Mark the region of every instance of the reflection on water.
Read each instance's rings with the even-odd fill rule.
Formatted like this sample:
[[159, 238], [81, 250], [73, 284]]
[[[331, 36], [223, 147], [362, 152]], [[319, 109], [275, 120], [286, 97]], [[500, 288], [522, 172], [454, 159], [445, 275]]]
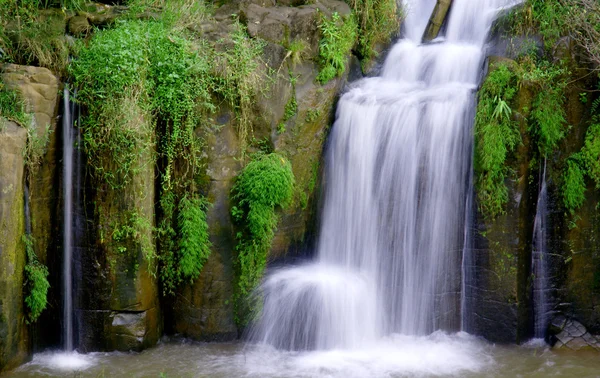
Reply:
[[395, 335], [357, 349], [302, 352], [279, 351], [267, 346], [236, 343], [221, 343], [165, 342], [156, 347], [141, 353], [92, 353], [85, 355], [46, 352], [35, 355], [33, 361], [8, 374], [7, 377], [188, 377], [432, 377], [446, 376], [467, 377], [600, 377], [600, 359], [598, 354], [574, 353], [559, 353], [550, 350], [540, 342], [533, 342], [523, 346], [497, 346], [463, 333], [452, 335], [437, 332], [427, 337], [419, 337]]

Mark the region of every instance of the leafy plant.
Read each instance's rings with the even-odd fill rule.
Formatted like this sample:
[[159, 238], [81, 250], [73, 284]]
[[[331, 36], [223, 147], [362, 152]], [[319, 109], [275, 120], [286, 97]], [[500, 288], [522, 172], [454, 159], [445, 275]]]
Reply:
[[245, 302], [252, 291], [259, 283], [262, 278], [266, 265], [267, 257], [278, 221], [276, 207], [286, 207], [292, 199], [294, 188], [294, 178], [289, 161], [276, 153], [269, 154], [259, 154], [245, 167], [236, 180], [231, 192], [231, 198], [234, 205], [231, 211], [232, 217], [239, 230], [236, 236], [238, 242], [236, 249], [238, 256], [235, 264], [237, 281], [236, 289], [237, 305], [237, 322], [244, 326], [248, 319], [248, 303]]
[[518, 109], [527, 114], [518, 114], [527, 124], [527, 132], [537, 146], [539, 156], [546, 158], [555, 151], [568, 129], [565, 112], [563, 108], [567, 71], [558, 64], [554, 64], [525, 55], [515, 64], [500, 63], [491, 71], [480, 90], [475, 125], [475, 160], [476, 184], [480, 210], [486, 219], [492, 219], [503, 212], [508, 199], [508, 191], [504, 183], [510, 170], [505, 163], [508, 156], [521, 141], [521, 135], [513, 116], [513, 100], [518, 89], [525, 86], [536, 93], [531, 104], [531, 109]]
[[30, 116], [25, 111], [25, 104], [17, 90], [7, 88], [4, 83], [0, 81], [0, 117], [2, 117], [15, 122], [24, 127], [27, 127], [30, 123]]
[[337, 12], [329, 19], [322, 15], [319, 27], [322, 36], [319, 45], [319, 60], [320, 70], [317, 79], [321, 84], [325, 84], [337, 76], [341, 76], [346, 71], [346, 60], [349, 53], [355, 44], [357, 27], [356, 22], [353, 16], [349, 17], [344, 21]]
[[388, 43], [393, 35], [398, 32], [402, 16], [402, 12], [396, 0], [349, 0], [348, 3], [352, 9], [358, 25], [357, 34], [357, 51], [362, 60], [363, 65], [371, 59], [375, 54], [375, 45], [382, 43]]
[[185, 281], [192, 282], [199, 277], [203, 267], [209, 256], [211, 244], [209, 240], [208, 227], [206, 216], [206, 211], [208, 203], [205, 199], [197, 198], [189, 198], [186, 196], [181, 199], [179, 206], [179, 212], [177, 220], [178, 235], [179, 237], [178, 247], [173, 253], [169, 253], [163, 256], [164, 267], [161, 271], [165, 291], [169, 292], [173, 292], [176, 286]]
[[25, 283], [26, 289], [25, 303], [29, 310], [28, 317], [28, 322], [32, 323], [36, 321], [47, 306], [47, 293], [50, 286], [47, 277], [49, 273], [46, 266], [39, 262], [33, 248], [33, 238], [29, 235], [23, 235], [22, 240], [25, 245], [27, 258], [27, 263], [24, 268], [26, 281]]
[[516, 124], [510, 116], [511, 111], [507, 110], [507, 104], [511, 102], [516, 92], [517, 78], [514, 72], [505, 64], [499, 64], [487, 77], [479, 93], [479, 102], [475, 122], [475, 160], [476, 182], [480, 210], [486, 218], [490, 219], [502, 213], [504, 204], [508, 201], [508, 192], [504, 183], [508, 170], [505, 166], [507, 155], [520, 143], [521, 137]]

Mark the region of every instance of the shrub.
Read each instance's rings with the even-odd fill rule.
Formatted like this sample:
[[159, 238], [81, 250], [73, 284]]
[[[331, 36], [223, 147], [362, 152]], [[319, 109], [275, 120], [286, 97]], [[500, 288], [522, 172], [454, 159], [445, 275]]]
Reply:
[[503, 207], [508, 200], [508, 192], [504, 182], [509, 169], [505, 165], [506, 157], [520, 141], [521, 137], [516, 124], [511, 117], [511, 111], [506, 111], [516, 92], [517, 76], [506, 64], [500, 64], [487, 77], [479, 93], [479, 100], [475, 122], [475, 158], [476, 184], [480, 210], [486, 218], [491, 219], [503, 212]]
[[47, 267], [38, 261], [37, 257], [33, 249], [33, 238], [29, 235], [24, 235], [22, 239], [26, 249], [27, 263], [24, 268], [26, 281], [25, 282], [26, 291], [25, 304], [29, 310], [28, 317], [28, 322], [35, 322], [47, 306], [47, 293], [50, 286], [47, 277], [49, 273]]
[[164, 266], [161, 272], [163, 284], [166, 292], [173, 292], [176, 286], [185, 281], [192, 282], [199, 277], [203, 267], [209, 256], [211, 244], [209, 240], [208, 227], [206, 216], [206, 211], [208, 203], [205, 199], [195, 198], [189, 198], [186, 196], [181, 199], [178, 210], [177, 225], [179, 240], [177, 248], [173, 253], [168, 253], [163, 256], [163, 262]]
[[237, 318], [239, 324], [246, 325], [248, 312], [243, 310], [244, 302], [255, 287], [260, 283], [266, 266], [267, 256], [271, 246], [278, 220], [276, 208], [288, 206], [292, 198], [294, 189], [294, 178], [289, 161], [276, 153], [257, 155], [244, 169], [238, 177], [231, 191], [231, 198], [234, 205], [232, 209], [232, 217], [239, 230], [236, 236], [238, 240], [236, 248], [237, 254], [236, 267], [237, 285], [236, 290]]
[[25, 113], [25, 104], [17, 90], [7, 88], [0, 80], [0, 117], [2, 117], [15, 122], [24, 127], [27, 127], [30, 122], [29, 116]]
[[319, 59], [320, 71], [316, 79], [322, 84], [326, 83], [337, 76], [341, 76], [345, 72], [347, 57], [354, 45], [356, 40], [356, 33], [357, 27], [355, 19], [352, 15], [345, 20], [340, 17], [338, 13], [333, 13], [331, 19], [322, 16], [319, 27], [322, 36], [319, 45]]

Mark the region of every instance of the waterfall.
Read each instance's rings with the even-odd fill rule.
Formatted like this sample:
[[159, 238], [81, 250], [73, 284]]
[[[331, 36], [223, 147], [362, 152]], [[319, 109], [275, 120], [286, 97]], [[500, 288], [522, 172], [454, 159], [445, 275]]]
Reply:
[[548, 220], [547, 197], [546, 170], [546, 159], [544, 163], [537, 203], [533, 234], [532, 247], [532, 269], [534, 277], [533, 283], [534, 323], [534, 338], [544, 338], [548, 324], [551, 310], [551, 304], [548, 295], [549, 288], [548, 265], [547, 232]]
[[444, 36], [429, 44], [421, 44], [421, 38], [435, 4], [435, 0], [407, 0], [406, 4], [405, 37], [395, 44], [384, 63], [381, 76], [364, 79], [353, 85], [340, 99], [326, 157], [325, 198], [316, 260], [310, 264], [276, 270], [269, 275], [260, 289], [263, 300], [263, 314], [250, 331], [250, 339], [284, 349], [298, 350], [355, 348], [393, 333], [421, 336], [440, 330], [457, 331], [461, 326], [461, 310], [466, 313], [461, 295], [465, 290], [461, 272], [469, 262], [464, 260], [466, 213], [470, 208], [471, 165], [475, 95], [481, 71], [485, 40], [494, 17], [511, 0], [454, 0]]
[[74, 137], [71, 103], [69, 89], [65, 85], [63, 96], [63, 104], [64, 108], [62, 121], [63, 155], [63, 253], [63, 341], [65, 351], [69, 352], [73, 350], [73, 304], [72, 281], [72, 227], [73, 173]]

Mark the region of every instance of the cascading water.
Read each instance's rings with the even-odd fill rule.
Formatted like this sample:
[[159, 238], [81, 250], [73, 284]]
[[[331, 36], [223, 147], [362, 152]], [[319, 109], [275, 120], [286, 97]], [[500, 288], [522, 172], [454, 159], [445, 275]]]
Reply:
[[539, 339], [544, 338], [549, 321], [549, 317], [551, 310], [551, 304], [548, 297], [549, 286], [548, 267], [547, 230], [548, 217], [547, 200], [546, 167], [546, 160], [544, 163], [537, 203], [536, 212], [534, 223], [532, 261], [532, 268], [534, 277], [533, 282], [534, 324], [534, 337]]
[[63, 217], [64, 217], [63, 224], [63, 341], [65, 351], [69, 352], [73, 350], [73, 306], [72, 283], [72, 217], [73, 211], [72, 207], [73, 191], [73, 173], [74, 137], [70, 94], [67, 86], [65, 86], [63, 96], [63, 104], [64, 108], [62, 121], [63, 141], [63, 196], [64, 200]]
[[469, 195], [474, 96], [480, 74], [485, 40], [492, 21], [500, 9], [515, 2], [508, 0], [455, 0], [447, 23], [446, 36], [430, 44], [421, 44], [421, 38], [435, 4], [434, 0], [408, 0], [406, 4], [405, 37], [394, 46], [384, 64], [381, 77], [369, 78], [358, 82], [340, 100], [327, 157], [325, 204], [316, 261], [309, 265], [280, 269], [268, 276], [261, 289], [264, 300], [263, 314], [251, 330], [250, 339], [282, 349], [301, 350], [352, 349], [393, 333], [409, 335], [425, 335], [439, 329], [456, 330], [460, 329], [462, 252], [465, 242], [464, 228]]

